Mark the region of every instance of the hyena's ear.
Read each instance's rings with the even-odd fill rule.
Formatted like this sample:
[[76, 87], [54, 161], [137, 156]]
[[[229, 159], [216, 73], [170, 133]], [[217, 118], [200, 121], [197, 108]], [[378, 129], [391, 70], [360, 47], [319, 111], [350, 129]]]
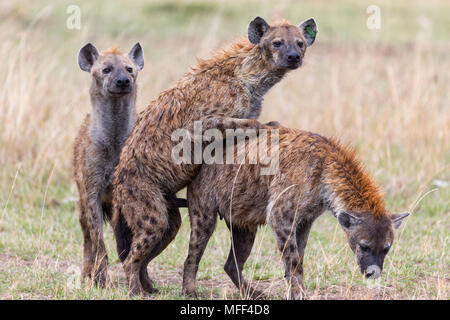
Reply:
[[95, 46], [90, 43], [89, 43], [80, 49], [78, 56], [78, 63], [80, 67], [83, 71], [90, 72], [91, 69], [93, 65], [99, 56], [99, 55], [98, 51]]
[[255, 45], [259, 44], [260, 40], [270, 27], [268, 23], [262, 18], [261, 17], [257, 17], [252, 21], [251, 21], [248, 27], [248, 38], [251, 43]]
[[128, 54], [128, 56], [135, 64], [138, 68], [140, 70], [142, 70], [144, 66], [144, 57], [143, 50], [139, 42], [132, 47]]
[[340, 225], [345, 229], [351, 230], [353, 228], [358, 225], [362, 222], [362, 219], [356, 216], [344, 211], [342, 211], [337, 214], [337, 218]]
[[392, 222], [394, 229], [398, 229], [399, 228], [401, 224], [404, 219], [405, 218], [411, 214], [407, 212], [404, 213], [394, 214], [392, 216]]
[[299, 27], [304, 37], [305, 37], [307, 46], [311, 46], [314, 43], [318, 30], [317, 26], [314, 19], [313, 18], [309, 18], [299, 24]]

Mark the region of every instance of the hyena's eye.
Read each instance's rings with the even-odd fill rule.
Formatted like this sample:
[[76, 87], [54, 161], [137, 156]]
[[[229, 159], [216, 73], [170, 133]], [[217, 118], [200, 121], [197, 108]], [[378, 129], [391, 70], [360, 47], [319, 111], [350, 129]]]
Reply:
[[130, 67], [126, 67], [126, 70], [130, 73], [134, 72], [132, 71], [134, 70]]
[[387, 244], [384, 246], [383, 253], [386, 254], [387, 254], [390, 248], [390, 246], [391, 245]]
[[272, 42], [272, 45], [276, 48], [277, 48], [281, 47], [282, 43], [282, 41], [280, 40], [276, 40]]
[[109, 67], [104, 68], [102, 71], [104, 74], [107, 74], [111, 72], [111, 68]]
[[302, 41], [298, 41], [297, 44], [299, 48], [303, 48], [304, 45]]
[[368, 245], [364, 243], [360, 243], [360, 249], [364, 252], [369, 252], [370, 250], [370, 249], [369, 245]]

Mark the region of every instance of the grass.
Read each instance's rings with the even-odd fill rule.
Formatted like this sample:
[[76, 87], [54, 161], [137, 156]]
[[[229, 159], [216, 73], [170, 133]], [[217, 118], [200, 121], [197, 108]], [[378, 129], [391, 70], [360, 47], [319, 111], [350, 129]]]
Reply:
[[[205, 57], [224, 43], [244, 34], [249, 21], [257, 15], [269, 18], [280, 16], [296, 22], [314, 15], [320, 30], [316, 44], [308, 50], [304, 66], [291, 74], [268, 94], [263, 105], [262, 121], [278, 120], [285, 125], [337, 137], [355, 146], [367, 167], [382, 187], [389, 208], [394, 212], [409, 210], [413, 213], [402, 227], [392, 250], [387, 257], [382, 279], [375, 282], [362, 279], [344, 235], [331, 215], [325, 214], [316, 222], [308, 242], [305, 259], [305, 284], [313, 299], [449, 299], [449, 266], [448, 249], [450, 201], [450, 187], [436, 181], [450, 182], [450, 75], [444, 71], [449, 69], [450, 5], [445, 1], [379, 1], [382, 17], [382, 30], [370, 31], [365, 27], [366, 9], [370, 1], [245, 1], [127, 1], [127, 5], [97, 1], [8, 1], [0, 4], [0, 57], [4, 71], [0, 86], [0, 299], [129, 299], [122, 269], [117, 257], [110, 227], [105, 232], [113, 282], [106, 290], [79, 283], [77, 276], [81, 267], [82, 237], [78, 223], [77, 192], [72, 176], [72, 143], [81, 122], [90, 107], [88, 92], [90, 78], [77, 67], [76, 58], [79, 48], [90, 40], [102, 49], [118, 43], [124, 51], [140, 40], [145, 50], [146, 65], [139, 78], [138, 108], [143, 109], [149, 101], [179, 78], [195, 61], [195, 57]], [[198, 288], [202, 298], [239, 298], [238, 294], [222, 269], [230, 246], [229, 232], [220, 220], [200, 265]], [[182, 268], [187, 251], [189, 232], [187, 212], [183, 210], [183, 224], [178, 236], [165, 252], [150, 264], [150, 272], [161, 292], [154, 299], [185, 299], [180, 293]], [[270, 228], [261, 227], [245, 273], [260, 286], [270, 288], [274, 298], [284, 298], [283, 269]], [[70, 3], [81, 7], [81, 30], [66, 29], [66, 8]]]

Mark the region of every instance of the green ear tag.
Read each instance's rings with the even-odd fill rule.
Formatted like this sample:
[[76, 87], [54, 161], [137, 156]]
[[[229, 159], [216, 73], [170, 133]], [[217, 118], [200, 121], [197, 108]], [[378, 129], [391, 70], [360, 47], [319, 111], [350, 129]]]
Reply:
[[315, 37], [315, 33], [309, 25], [306, 29], [306, 30], [309, 34], [310, 36], [314, 38]]

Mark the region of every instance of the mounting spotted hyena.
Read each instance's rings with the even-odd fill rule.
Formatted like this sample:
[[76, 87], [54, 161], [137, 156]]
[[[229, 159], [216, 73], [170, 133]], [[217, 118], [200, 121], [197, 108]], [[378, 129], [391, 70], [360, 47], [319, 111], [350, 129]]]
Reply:
[[[393, 243], [394, 233], [408, 213], [398, 214], [390, 214], [386, 209], [378, 188], [356, 157], [351, 149], [343, 147], [336, 141], [313, 133], [279, 127], [279, 169], [275, 175], [261, 175], [261, 163], [251, 164], [247, 161], [240, 164], [225, 165], [221, 164], [202, 165], [198, 174], [188, 188], [188, 199], [191, 230], [189, 253], [184, 265], [183, 292], [191, 296], [196, 296], [195, 287], [195, 279], [199, 263], [210, 237], [214, 230], [218, 214], [224, 219], [232, 234], [231, 248], [224, 269], [243, 295], [252, 298], [261, 298], [263, 294], [257, 291], [243, 278], [242, 270], [252, 248], [258, 226], [267, 223], [273, 231], [284, 263], [289, 299], [302, 299], [306, 293], [303, 282], [303, 261], [304, 251], [312, 224], [325, 210], [329, 210], [335, 216], [347, 235], [349, 245], [355, 254], [361, 272], [368, 278], [380, 277], [384, 259]], [[249, 150], [255, 150], [259, 147], [257, 139], [251, 139], [247, 144], [247, 149], [239, 148], [239, 152], [245, 152], [249, 160]]]
[[314, 42], [317, 31], [316, 25], [313, 19], [309, 19], [297, 26], [282, 22], [270, 25], [261, 18], [257, 17], [248, 26], [248, 39], [243, 38], [233, 43], [228, 47], [216, 53], [212, 59], [200, 60], [198, 66], [188, 73], [171, 88], [163, 92], [139, 115], [135, 126], [123, 149], [115, 174], [113, 197], [114, 212], [113, 220], [118, 252], [128, 280], [131, 294], [144, 294], [156, 292], [146, 270], [149, 262], [163, 250], [175, 238], [181, 223], [179, 209], [168, 208], [168, 198], [174, 197], [175, 193], [190, 183], [197, 174], [200, 164], [176, 164], [171, 157], [173, 148], [177, 142], [172, 141], [171, 134], [178, 129], [193, 130], [194, 121], [202, 120], [203, 129], [216, 128], [223, 131], [227, 128], [256, 128], [262, 126], [256, 119], [259, 115], [264, 94], [290, 71], [301, 66], [306, 49]]

